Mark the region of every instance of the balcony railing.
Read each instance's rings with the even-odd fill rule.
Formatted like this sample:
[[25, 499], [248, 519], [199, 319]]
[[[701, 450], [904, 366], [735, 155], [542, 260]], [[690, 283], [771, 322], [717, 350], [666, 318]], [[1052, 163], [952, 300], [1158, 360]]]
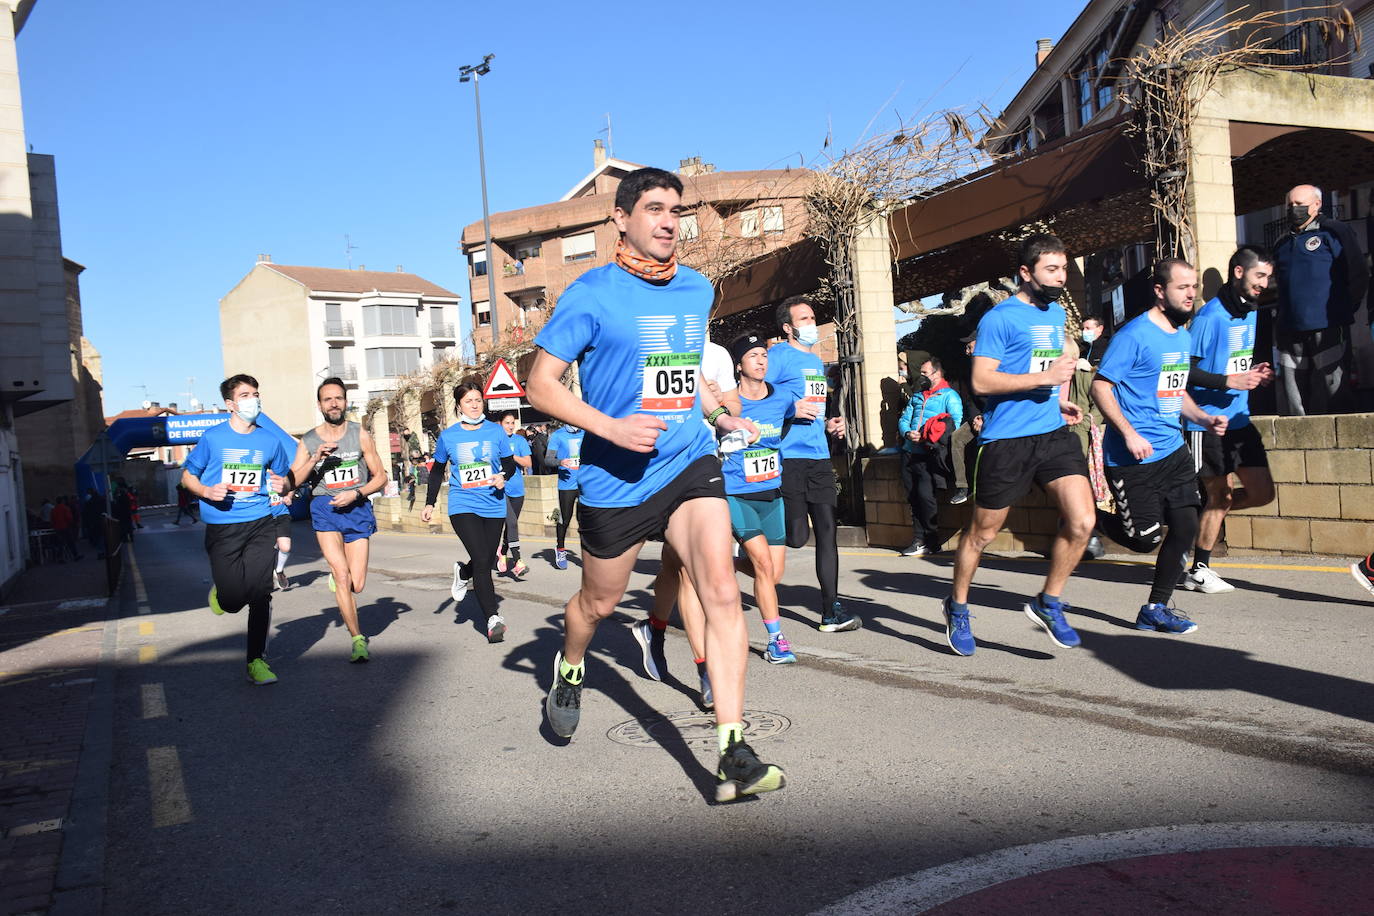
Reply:
[[451, 323], [443, 324], [437, 323], [430, 326], [430, 339], [456, 339], [455, 332], [455, 326]]
[[339, 378], [347, 384], [356, 385], [358, 378], [358, 374], [356, 366], [352, 364], [335, 364], [328, 367], [328, 371], [330, 376]]
[[324, 323], [324, 334], [326, 338], [337, 339], [343, 338], [352, 339], [354, 335], [353, 321], [332, 321], [326, 320]]
[[1329, 73], [1330, 49], [1317, 22], [1306, 22], [1290, 30], [1274, 43], [1274, 47], [1278, 53], [1270, 55], [1268, 63], [1274, 66], [1302, 66], [1316, 68], [1317, 73]]

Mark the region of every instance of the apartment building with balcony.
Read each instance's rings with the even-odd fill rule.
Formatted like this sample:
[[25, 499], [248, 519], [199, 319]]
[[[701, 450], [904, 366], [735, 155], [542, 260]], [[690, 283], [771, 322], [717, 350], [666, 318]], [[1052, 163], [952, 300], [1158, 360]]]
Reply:
[[[599, 139], [593, 148], [593, 168], [557, 201], [491, 215], [493, 263], [487, 264], [483, 224], [480, 220], [464, 227], [461, 248], [468, 261], [472, 303], [470, 309], [473, 349], [479, 355], [492, 347], [492, 324], [488, 272], [495, 278], [498, 328], [502, 344], [526, 341], [541, 327], [563, 290], [585, 271], [611, 261], [618, 233], [612, 218], [615, 191], [623, 178], [642, 165], [608, 156]], [[802, 239], [805, 221], [803, 196], [810, 173], [803, 169], [721, 171], [695, 157], [680, 161], [678, 173], [684, 184], [679, 260], [713, 277], [726, 265], [746, 262]]]
[[253, 268], [220, 302], [222, 349], [226, 374], [245, 372], [259, 379], [264, 409], [287, 430], [298, 435], [318, 422], [315, 393], [320, 380], [333, 376], [344, 380], [350, 410], [361, 411], [372, 397], [386, 397], [398, 378], [458, 354], [457, 322], [461, 296], [398, 267], [394, 272], [279, 265], [263, 254]]

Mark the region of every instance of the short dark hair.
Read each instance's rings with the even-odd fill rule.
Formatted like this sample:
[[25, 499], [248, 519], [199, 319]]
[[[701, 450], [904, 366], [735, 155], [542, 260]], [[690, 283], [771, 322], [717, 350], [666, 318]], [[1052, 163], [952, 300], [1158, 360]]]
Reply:
[[1067, 254], [1067, 248], [1061, 239], [1054, 235], [1047, 233], [1037, 233], [1030, 236], [1023, 241], [1019, 253], [1018, 266], [1024, 266], [1033, 271], [1040, 257], [1046, 254]]
[[626, 213], [630, 213], [641, 196], [647, 191], [654, 188], [671, 189], [680, 195], [684, 192], [682, 182], [675, 174], [658, 168], [646, 167], [630, 172], [621, 182], [617, 188], [615, 198], [615, 207]]
[[340, 387], [344, 392], [346, 397], [346, 387], [341, 379], [336, 377], [328, 377], [321, 382], [317, 389], [317, 403], [321, 398], [323, 387], [333, 385]]
[[1095, 315], [1084, 315], [1081, 323], [1085, 324], [1087, 321], [1093, 321], [1100, 325], [1104, 325], [1103, 319]]
[[943, 372], [943, 366], [941, 360], [937, 357], [932, 355], [923, 360], [921, 364], [929, 363], [934, 371]]
[[258, 381], [253, 377], [249, 375], [240, 373], [225, 379], [220, 386], [220, 392], [223, 400], [230, 400], [236, 388], [241, 384], [245, 384], [249, 385], [255, 389], [259, 387]]
[[481, 386], [474, 382], [464, 382], [455, 386], [453, 390], [453, 396], [456, 409], [463, 397], [470, 391], [477, 391], [481, 394]]
[[811, 297], [804, 295], [793, 295], [783, 300], [776, 309], [776, 319], [779, 331], [783, 324], [791, 324], [791, 311], [794, 306], [801, 305], [807, 305], [812, 307], [814, 312], [815, 305]]
[[1267, 248], [1251, 245], [1245, 245], [1238, 248], [1228, 262], [1228, 276], [1233, 275], [1235, 267], [1240, 267], [1247, 271], [1260, 263], [1264, 263], [1274, 266], [1274, 257]]
[[1167, 287], [1171, 281], [1174, 267], [1179, 266], [1192, 269], [1192, 265], [1182, 258], [1170, 257], [1160, 259], [1155, 262], [1151, 275], [1151, 286]]
[[519, 421], [519, 416], [517, 411], [513, 410], [506, 410], [501, 412], [497, 418], [497, 421], [503, 423], [507, 417], [512, 417]]

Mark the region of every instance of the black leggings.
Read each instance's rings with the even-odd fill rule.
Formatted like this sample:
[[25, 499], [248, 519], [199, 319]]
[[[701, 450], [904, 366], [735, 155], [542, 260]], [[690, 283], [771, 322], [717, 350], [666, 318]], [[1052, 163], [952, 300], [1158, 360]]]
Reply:
[[524, 496], [506, 496], [507, 512], [501, 542], [502, 549], [514, 560], [519, 560], [520, 554], [519, 517], [523, 506]]
[[1162, 521], [1168, 532], [1161, 538], [1158, 527], [1148, 536], [1142, 537], [1127, 529], [1118, 515], [1098, 510], [1098, 528], [1113, 540], [1135, 552], [1147, 553], [1159, 548], [1149, 599], [1150, 603], [1167, 605], [1186, 565], [1188, 553], [1195, 542], [1199, 528], [1199, 511], [1197, 506], [1168, 507], [1164, 512]]
[[573, 517], [576, 503], [580, 494], [580, 490], [576, 489], [565, 490], [561, 489], [558, 491], [559, 511], [559, 519], [556, 526], [557, 548], [564, 549], [567, 530]]
[[469, 556], [469, 562], [460, 565], [463, 578], [471, 578], [481, 611], [487, 616], [496, 615], [497, 603], [492, 578], [492, 570], [505, 518], [487, 518], [471, 513], [458, 513], [450, 516], [452, 527]]
[[808, 527], [808, 514], [810, 519], [810, 528], [815, 537], [815, 565], [817, 578], [821, 593], [821, 615], [828, 615], [838, 597], [838, 573], [837, 524], [834, 504], [807, 502], [806, 513], [798, 512], [787, 516], [787, 545], [794, 548], [804, 546], [810, 538]]
[[272, 582], [276, 541], [275, 520], [268, 516], [251, 522], [224, 524], [209, 524], [205, 526], [205, 545], [209, 558], [218, 603], [227, 613], [238, 613], [246, 604], [249, 609], [247, 644], [247, 662], [264, 657], [270, 621]]

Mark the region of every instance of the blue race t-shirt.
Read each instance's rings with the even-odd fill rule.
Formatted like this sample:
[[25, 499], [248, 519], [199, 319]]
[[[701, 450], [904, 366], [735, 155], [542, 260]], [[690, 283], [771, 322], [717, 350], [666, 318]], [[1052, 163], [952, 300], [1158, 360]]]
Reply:
[[[1065, 314], [1062, 306], [1054, 302], [1043, 308], [1013, 296], [990, 309], [979, 322], [974, 356], [999, 360], [996, 372], [1021, 375], [1045, 371], [1063, 353]], [[1046, 386], [1006, 395], [991, 395], [986, 398], [980, 442], [1037, 435], [1053, 431], [1066, 424], [1059, 406], [1059, 386]]]
[[255, 426], [249, 434], [234, 431], [228, 420], [206, 430], [182, 466], [208, 488], [224, 482], [230, 490], [222, 502], [211, 502], [202, 498], [201, 519], [207, 524], [232, 524], [258, 520], [272, 513], [267, 471], [284, 476], [290, 468], [295, 451], [288, 453], [281, 438], [264, 428]]
[[[1192, 356], [1200, 358], [1198, 367], [1204, 371], [1224, 375], [1248, 372], [1254, 364], [1253, 354], [1256, 335], [1256, 313], [1252, 310], [1240, 318], [1234, 318], [1218, 297], [1207, 302], [1192, 321], [1189, 330], [1192, 340]], [[1190, 386], [1188, 391], [1200, 408], [1213, 415], [1225, 415], [1228, 419], [1228, 429], [1242, 428], [1250, 424], [1247, 390], [1219, 390]], [[1192, 432], [1205, 428], [1188, 419], [1185, 427]]]
[[[506, 497], [521, 497], [525, 496], [524, 471], [517, 463], [513, 476], [507, 480], [505, 490]], [[509, 436], [509, 441], [512, 448], [512, 456], [517, 457], [530, 457], [532, 453], [527, 440], [517, 433]]]
[[583, 400], [598, 411], [617, 420], [640, 412], [662, 419], [668, 428], [658, 434], [655, 449], [648, 453], [630, 452], [588, 432], [583, 443], [578, 481], [584, 504], [599, 508], [636, 506], [667, 486], [694, 461], [715, 452], [714, 438], [700, 420], [697, 383], [709, 312], [715, 296], [710, 283], [693, 270], [680, 264], [669, 283], [657, 285], [635, 277], [613, 263], [586, 272], [562, 294], [547, 325], [539, 333], [534, 343], [556, 358], [579, 365]]
[[505, 492], [495, 486], [495, 477], [502, 472], [500, 458], [513, 456], [512, 447], [504, 428], [487, 419], [476, 428], [464, 428], [460, 421], [442, 431], [434, 452], [434, 462], [446, 462], [449, 466], [448, 515], [464, 513], [489, 518], [502, 518], [506, 516]]
[[[580, 458], [584, 441], [585, 432], [579, 428], [574, 434], [568, 427], [559, 427], [549, 438], [546, 448], [546, 457], [557, 457], [558, 490], [576, 490], [579, 486], [578, 479], [580, 468]], [[573, 464], [570, 468], [562, 464], [562, 460], [571, 460]]]
[[782, 441], [782, 454], [785, 459], [804, 458], [828, 460], [830, 455], [825, 426], [825, 413], [828, 385], [823, 363], [820, 357], [784, 342], [772, 346], [768, 351], [768, 361], [765, 379], [794, 402], [803, 399], [821, 406], [821, 413], [816, 420], [794, 419]]
[[[256, 421], [256, 425], [276, 436], [294, 460], [299, 442], [273, 421], [265, 413], [259, 415]], [[290, 508], [277, 493], [269, 491], [269, 498], [271, 514], [275, 517], [289, 514]]]
[[1130, 455], [1121, 432], [1109, 423], [1104, 439], [1104, 460], [1110, 467], [1153, 463], [1166, 457], [1183, 445], [1180, 418], [1191, 360], [1192, 342], [1187, 328], [1178, 328], [1171, 334], [1155, 326], [1147, 311], [1126, 324], [1112, 338], [1098, 370], [1098, 377], [1113, 383], [1113, 394], [1125, 418], [1134, 430], [1151, 444], [1154, 452], [1142, 462]]
[[743, 449], [725, 453], [723, 463], [726, 494], [755, 493], [779, 489], [781, 481], [781, 452], [784, 421], [794, 415], [795, 405], [790, 393], [775, 386], [769, 386], [768, 394], [762, 399], [749, 399], [740, 391], [742, 416], [751, 420], [759, 430], [760, 438]]

